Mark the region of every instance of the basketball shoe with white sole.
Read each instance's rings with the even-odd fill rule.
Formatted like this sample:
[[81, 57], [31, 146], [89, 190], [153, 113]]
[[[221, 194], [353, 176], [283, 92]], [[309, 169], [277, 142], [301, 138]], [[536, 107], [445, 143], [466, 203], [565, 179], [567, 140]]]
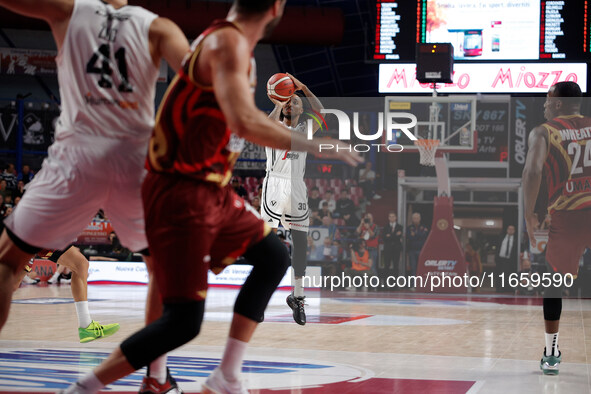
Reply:
[[203, 384], [201, 394], [248, 394], [248, 390], [244, 386], [240, 380], [230, 382], [225, 379], [222, 372], [219, 368], [215, 368], [207, 379], [205, 383]]
[[543, 357], [540, 362], [540, 368], [544, 375], [559, 375], [559, 365], [561, 362], [561, 358], [562, 354], [559, 350], [558, 356], [554, 356], [554, 354], [550, 355], [551, 356], [546, 356], [546, 350], [544, 349]]

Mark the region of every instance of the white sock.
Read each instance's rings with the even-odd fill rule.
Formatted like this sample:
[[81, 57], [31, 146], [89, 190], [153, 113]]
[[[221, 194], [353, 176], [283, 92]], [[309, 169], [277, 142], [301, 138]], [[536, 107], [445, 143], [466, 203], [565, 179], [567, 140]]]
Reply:
[[48, 280], [51, 282], [56, 282], [58, 277], [60, 274], [60, 273], [56, 271], [53, 276]]
[[248, 343], [229, 337], [225, 348], [223, 357], [221, 361], [220, 368], [226, 381], [235, 381], [239, 379], [243, 360], [247, 347]]
[[554, 353], [555, 356], [558, 356], [559, 352], [558, 347], [558, 339], [559, 333], [557, 332], [555, 333], [546, 333], [545, 335], [546, 349], [545, 354], [546, 356], [550, 356]]
[[90, 325], [92, 321], [88, 308], [88, 301], [78, 301], [80, 302], [75, 302], [76, 310], [78, 318], [79, 327], [81, 328], [85, 328], [89, 326]]
[[96, 376], [93, 372], [90, 372], [71, 385], [65, 390], [64, 394], [93, 394], [98, 392], [105, 387]]
[[147, 375], [157, 380], [159, 384], [164, 384], [166, 380], [167, 376], [167, 371], [166, 367], [167, 359], [167, 354], [164, 354], [152, 362], [149, 366], [149, 374]]
[[294, 282], [294, 290], [293, 292], [295, 297], [302, 297], [304, 296], [303, 279], [304, 278], [296, 278]]

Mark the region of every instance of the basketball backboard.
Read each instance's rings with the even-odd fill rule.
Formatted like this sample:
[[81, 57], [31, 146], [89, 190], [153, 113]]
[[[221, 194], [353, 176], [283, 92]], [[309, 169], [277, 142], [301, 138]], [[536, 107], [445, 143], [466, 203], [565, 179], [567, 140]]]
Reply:
[[[420, 96], [390, 96], [385, 98], [385, 114], [390, 115], [397, 113], [413, 114], [417, 120], [415, 127], [409, 127], [408, 131], [418, 138], [436, 139], [440, 141], [438, 149], [439, 153], [475, 153], [477, 148], [476, 120], [477, 116], [477, 96], [436, 96], [432, 97]], [[418, 150], [412, 139], [400, 130], [396, 130], [391, 141], [386, 141], [386, 144], [398, 144], [403, 146], [404, 150], [414, 152]], [[401, 123], [408, 123], [408, 118], [401, 115]]]

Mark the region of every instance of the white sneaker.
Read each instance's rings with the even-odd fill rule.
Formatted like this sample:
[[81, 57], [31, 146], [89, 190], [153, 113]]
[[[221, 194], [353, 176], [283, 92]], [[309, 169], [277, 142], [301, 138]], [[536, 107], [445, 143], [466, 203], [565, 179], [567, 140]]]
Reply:
[[56, 283], [58, 282], [58, 278], [60, 274], [59, 273], [55, 273], [57, 274], [54, 274], [51, 278], [47, 280], [47, 283], [50, 284]]
[[203, 385], [201, 393], [204, 394], [248, 394], [248, 390], [243, 386], [241, 381], [239, 380], [232, 382], [228, 382], [224, 377], [219, 367], [213, 370], [211, 374]]
[[375, 200], [377, 200], [382, 198], [380, 195], [376, 194], [373, 196], [374, 201]]
[[29, 276], [25, 275], [22, 280], [23, 283], [28, 284], [35, 284], [39, 283], [40, 280], [38, 279], [31, 279]]

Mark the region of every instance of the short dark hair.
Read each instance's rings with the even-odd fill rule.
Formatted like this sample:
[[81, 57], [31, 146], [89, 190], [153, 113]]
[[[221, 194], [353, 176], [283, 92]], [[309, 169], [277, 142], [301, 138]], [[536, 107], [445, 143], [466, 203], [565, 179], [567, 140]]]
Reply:
[[560, 97], [564, 104], [568, 106], [576, 107], [580, 107], [582, 98], [582, 92], [579, 85], [577, 83], [570, 81], [563, 81], [557, 83], [553, 85], [553, 97]]
[[254, 14], [266, 12], [269, 9], [274, 5], [276, 1], [282, 1], [280, 0], [235, 0], [234, 3], [236, 5], [236, 9], [239, 13], [248, 14]]
[[316, 191], [314, 190], [319, 191], [319, 188], [315, 186], [311, 188], [311, 191]]

